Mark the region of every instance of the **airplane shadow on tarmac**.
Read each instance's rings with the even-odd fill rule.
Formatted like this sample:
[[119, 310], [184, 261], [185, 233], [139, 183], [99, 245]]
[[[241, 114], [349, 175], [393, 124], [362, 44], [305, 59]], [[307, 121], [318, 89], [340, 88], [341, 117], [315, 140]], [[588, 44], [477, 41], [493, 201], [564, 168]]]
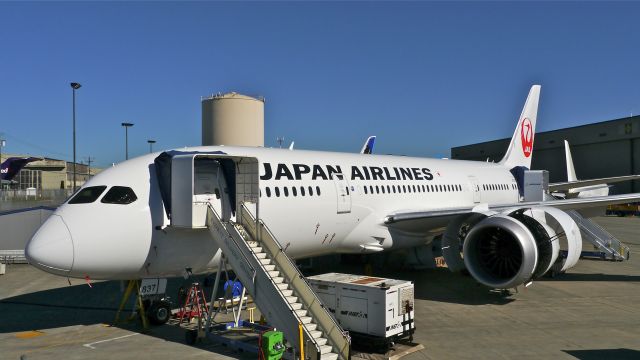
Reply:
[[[0, 333], [8, 333], [38, 329], [55, 328], [76, 325], [86, 325], [102, 323], [110, 324], [114, 321], [117, 310], [123, 295], [120, 281], [92, 282], [92, 287], [82, 284], [35, 292], [7, 298], [0, 300], [0, 311], [3, 315], [0, 324]], [[176, 307], [177, 294], [179, 286], [185, 286], [198, 279], [192, 279], [188, 282], [180, 278], [168, 280], [167, 292]], [[134, 297], [131, 297], [124, 309], [121, 318], [127, 318], [131, 313]], [[212, 289], [204, 287], [205, 292], [208, 298]]]
[[620, 348], [618, 349], [605, 349], [583, 350], [564, 350], [564, 352], [570, 355], [575, 357], [580, 360], [598, 360], [605, 359], [628, 360], [635, 360], [640, 359], [640, 351], [630, 349]]

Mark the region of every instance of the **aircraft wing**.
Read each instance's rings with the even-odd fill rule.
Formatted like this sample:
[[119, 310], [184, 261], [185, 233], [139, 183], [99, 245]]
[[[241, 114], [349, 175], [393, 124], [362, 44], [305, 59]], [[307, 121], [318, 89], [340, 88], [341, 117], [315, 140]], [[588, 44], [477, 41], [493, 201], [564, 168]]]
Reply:
[[623, 176], [603, 178], [594, 179], [586, 180], [579, 180], [564, 182], [555, 183], [549, 184], [549, 191], [553, 192], [578, 188], [602, 184], [609, 184], [619, 182], [629, 181], [634, 180], [640, 180], [640, 175], [626, 175], [628, 176]]
[[448, 221], [459, 215], [482, 211], [501, 211], [514, 208], [520, 208], [546, 206], [557, 208], [563, 210], [573, 210], [599, 207], [616, 204], [636, 202], [640, 200], [640, 193], [585, 198], [580, 198], [527, 202], [487, 206], [486, 204], [480, 204], [475, 207], [465, 207], [434, 210], [407, 210], [395, 212], [386, 216], [384, 220], [385, 225], [396, 228], [400, 230], [413, 231], [418, 231], [421, 224], [423, 221], [431, 227], [437, 224], [445, 226]]

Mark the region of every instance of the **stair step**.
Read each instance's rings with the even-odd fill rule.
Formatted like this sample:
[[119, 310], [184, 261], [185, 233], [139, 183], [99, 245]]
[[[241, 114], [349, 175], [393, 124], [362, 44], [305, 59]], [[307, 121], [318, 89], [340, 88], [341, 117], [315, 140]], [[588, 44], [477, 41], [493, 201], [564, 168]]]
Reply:
[[310, 324], [305, 324], [305, 328], [309, 331], [315, 331], [317, 329], [318, 325], [315, 323], [308, 323]]
[[256, 241], [247, 241], [248, 246], [252, 248], [258, 247], [259, 245], [260, 244]]
[[284, 282], [284, 278], [282, 277], [274, 277], [276, 278], [272, 278], [273, 283], [278, 284], [282, 283]]
[[285, 297], [290, 298], [288, 297], [293, 297], [292, 294], [293, 294], [293, 290], [289, 289], [285, 290], [282, 290], [282, 293]]
[[308, 311], [304, 309], [299, 309], [301, 310], [295, 310], [297, 315], [301, 317], [305, 317], [308, 313]]
[[338, 358], [338, 354], [332, 353], [325, 353], [327, 354], [322, 354], [320, 358], [322, 360], [337, 360]]
[[[286, 296], [285, 294], [286, 298], [286, 299], [290, 304], [295, 303], [297, 302], [298, 298], [294, 296]], [[283, 290], [283, 292], [286, 291], [288, 290]]]
[[267, 270], [267, 272], [272, 278], [274, 277], [278, 277], [280, 274], [280, 272], [276, 270], [272, 270], [272, 271]]
[[312, 338], [318, 338], [322, 336], [322, 331], [318, 330], [310, 330], [309, 333]]
[[283, 290], [288, 289], [289, 284], [285, 283], [278, 283], [277, 286], [280, 290]]
[[316, 342], [317, 342], [319, 346], [323, 346], [323, 345], [327, 344], [328, 341], [329, 340], [323, 337], [319, 337], [321, 338], [316, 338]]
[[331, 352], [333, 350], [332, 346], [328, 345], [322, 345], [321, 347], [320, 345], [320, 350], [321, 354], [325, 354]]
[[290, 304], [293, 310], [298, 310], [302, 309], [302, 304], [300, 303], [293, 303], [291, 304]]
[[259, 261], [264, 265], [268, 265], [271, 264], [271, 259], [266, 258], [262, 258], [260, 259], [259, 257]]
[[275, 270], [275, 265], [271, 264], [267, 264], [269, 265], [264, 265], [264, 269], [267, 271], [271, 271]]
[[257, 247], [252, 247], [252, 251], [257, 254], [258, 253], [263, 253], [263, 251], [262, 247], [256, 246]]
[[310, 316], [304, 316], [300, 318], [300, 320], [302, 323], [303, 324], [307, 324], [311, 323], [312, 319]]
[[259, 259], [265, 259], [267, 256], [267, 254], [265, 253], [255, 253], [256, 257]]

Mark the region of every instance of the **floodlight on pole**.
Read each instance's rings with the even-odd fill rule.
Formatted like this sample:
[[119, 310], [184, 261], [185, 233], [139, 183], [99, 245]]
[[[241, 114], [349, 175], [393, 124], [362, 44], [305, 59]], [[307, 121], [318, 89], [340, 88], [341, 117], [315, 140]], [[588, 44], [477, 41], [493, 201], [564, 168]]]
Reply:
[[156, 141], [154, 140], [149, 139], [148, 141], [147, 139], [147, 141], [149, 145], [149, 153], [152, 153], [153, 152], [152, 148], [154, 143], [156, 143]]
[[127, 161], [128, 159], [128, 128], [133, 126], [135, 124], [131, 123], [124, 122], [120, 124], [125, 128], [125, 157]]
[[76, 97], [75, 93], [82, 85], [75, 82], [71, 82], [70, 85], [72, 89], [73, 102], [72, 106], [73, 110], [73, 161], [72, 165], [73, 171], [73, 192], [75, 192], [77, 187], [76, 184], [76, 112], [75, 97]]

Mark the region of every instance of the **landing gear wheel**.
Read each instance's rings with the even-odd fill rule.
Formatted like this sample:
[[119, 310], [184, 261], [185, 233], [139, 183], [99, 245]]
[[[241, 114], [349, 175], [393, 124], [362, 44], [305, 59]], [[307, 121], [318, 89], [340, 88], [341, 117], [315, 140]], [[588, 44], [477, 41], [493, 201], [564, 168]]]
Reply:
[[161, 301], [153, 304], [150, 308], [148, 312], [148, 318], [150, 322], [156, 325], [161, 325], [166, 323], [169, 319], [171, 315], [171, 308], [169, 303], [165, 301]]

